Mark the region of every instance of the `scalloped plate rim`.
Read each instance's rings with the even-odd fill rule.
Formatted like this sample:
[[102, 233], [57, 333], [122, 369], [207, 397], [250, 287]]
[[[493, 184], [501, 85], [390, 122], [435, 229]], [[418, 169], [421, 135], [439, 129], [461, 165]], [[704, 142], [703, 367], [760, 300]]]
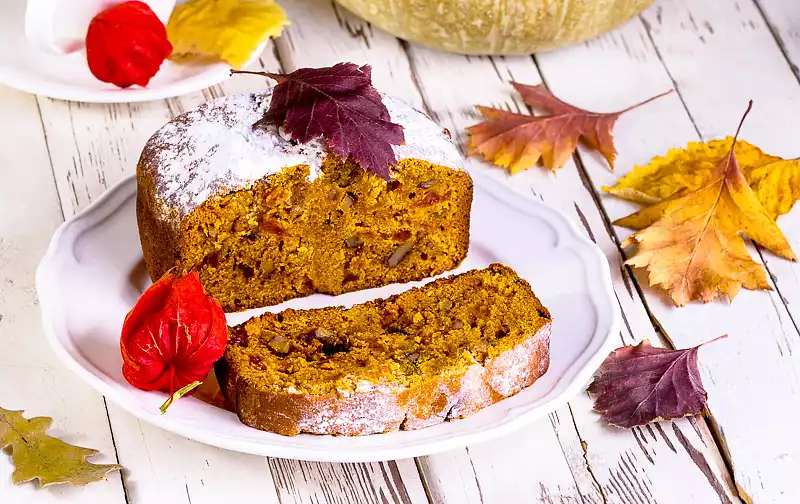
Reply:
[[[600, 276], [593, 282], [587, 282], [589, 298], [597, 310], [598, 318], [586, 349], [566, 367], [563, 375], [537, 405], [509, 419], [494, 422], [490, 427], [477, 431], [420, 443], [389, 448], [367, 448], [360, 446], [352, 450], [343, 450], [333, 454], [329, 451], [303, 447], [292, 447], [282, 443], [259, 443], [184, 424], [132, 404], [124, 399], [125, 391], [107, 383], [94, 374], [102, 372], [89, 363], [81, 363], [70, 351], [59, 336], [55, 319], [59, 318], [58, 304], [55, 300], [57, 289], [51, 282], [53, 268], [58, 267], [58, 254], [69, 231], [77, 232], [89, 228], [109, 217], [136, 193], [128, 187], [135, 184], [135, 176], [130, 176], [109, 189], [96, 200], [58, 227], [36, 271], [36, 284], [45, 335], [53, 349], [65, 365], [96, 390], [133, 415], [162, 429], [214, 446], [239, 452], [304, 460], [339, 462], [364, 462], [406, 458], [427, 455], [486, 441], [514, 431], [558, 409], [581, 391], [614, 346], [613, 336], [620, 332], [621, 316], [612, 284], [609, 264], [600, 249], [579, 231], [576, 225], [557, 210], [531, 197], [517, 192], [475, 169], [468, 169], [475, 183], [495, 197], [518, 209], [547, 221], [558, 233], [557, 240], [575, 251], [587, 268], [587, 275]], [[488, 408], [496, 408], [502, 401]]]

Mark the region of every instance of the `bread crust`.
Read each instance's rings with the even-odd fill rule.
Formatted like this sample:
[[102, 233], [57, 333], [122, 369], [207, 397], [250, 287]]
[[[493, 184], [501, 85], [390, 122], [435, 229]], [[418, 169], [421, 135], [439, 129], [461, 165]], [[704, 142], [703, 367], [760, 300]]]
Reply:
[[178, 261], [180, 247], [179, 242], [179, 230], [171, 225], [168, 220], [158, 218], [154, 210], [158, 208], [155, 193], [155, 189], [152, 177], [147, 175], [148, 171], [143, 168], [149, 161], [146, 148], [137, 168], [137, 188], [136, 210], [140, 241], [143, 255], [148, 272], [152, 280], [155, 281], [176, 265]]
[[449, 420], [463, 418], [516, 393], [531, 385], [547, 371], [550, 359], [549, 342], [552, 321], [548, 321], [537, 331], [513, 347], [482, 364], [476, 361], [472, 366], [458, 372], [432, 378], [413, 388], [399, 386], [381, 387], [323, 397], [295, 393], [258, 390], [231, 369], [224, 358], [216, 364], [216, 373], [226, 399], [244, 424], [259, 429], [285, 435], [304, 433], [356, 436], [401, 430], [414, 430], [430, 426]]
[[[346, 163], [325, 149], [322, 142], [299, 144], [288, 139], [277, 130], [251, 127], [267, 111], [271, 98], [271, 92], [234, 95], [210, 101], [173, 119], [156, 132], [145, 145], [137, 165], [137, 216], [144, 259], [150, 276], [154, 281], [174, 267], [198, 271], [207, 290], [220, 300], [226, 312], [274, 304], [316, 292], [332, 294], [425, 278], [456, 267], [466, 255], [469, 244], [469, 216], [472, 197], [472, 180], [461, 168], [463, 160], [447, 132], [422, 113], [395, 98], [384, 96], [384, 101], [394, 121], [403, 126], [406, 143], [393, 147], [400, 167], [404, 162], [421, 163], [457, 174], [459, 187], [452, 217], [454, 242], [447, 244], [448, 253], [439, 252], [429, 260], [411, 261], [415, 251], [383, 281], [369, 276], [362, 281], [359, 271], [348, 271], [350, 257], [343, 244], [350, 238], [360, 239], [359, 230], [348, 229], [349, 236], [335, 236], [342, 250], [327, 250], [315, 264], [328, 264], [328, 257], [348, 258], [336, 275], [320, 267], [303, 277], [302, 267], [288, 263], [286, 256], [304, 257], [325, 244], [301, 241], [310, 234], [298, 235], [279, 221], [277, 227], [264, 223], [264, 230], [248, 220], [252, 216], [260, 218], [284, 204], [282, 200], [271, 207], [260, 202], [233, 219], [204, 220], [216, 202], [223, 206], [228, 200], [242, 201], [258, 187], [286, 186], [299, 167], [306, 170], [307, 189], [319, 178], [325, 184], [335, 182], [324, 177], [330, 165]], [[274, 254], [257, 258], [254, 253], [242, 264], [236, 256], [223, 264], [224, 272], [244, 272], [240, 274], [216, 275], [217, 256], [212, 252], [202, 256], [199, 252], [219, 234], [241, 232], [249, 226], [252, 237], [250, 243], [286, 232], [290, 240], [299, 242], [287, 245], [286, 255]], [[367, 226], [364, 250], [373, 247], [386, 257], [371, 264], [384, 264], [394, 252], [382, 250], [395, 236], [384, 236]], [[449, 199], [449, 194], [442, 196], [429, 186], [420, 191], [418, 208], [430, 208], [431, 215]], [[392, 230], [413, 233], [409, 237], [398, 233], [398, 243], [428, 235], [445, 233], [416, 220], [403, 223], [410, 229]], [[273, 270], [290, 271], [293, 276], [276, 289], [273, 279], [292, 276], [280, 273], [272, 274]], [[279, 218], [289, 220], [291, 212], [281, 208]], [[233, 223], [242, 217], [243, 228], [232, 231]], [[326, 205], [341, 194], [328, 192]], [[335, 215], [324, 222], [329, 226], [339, 218]], [[395, 188], [385, 183], [381, 195]], [[417, 271], [406, 271], [412, 262], [418, 265]], [[337, 179], [336, 184], [343, 191], [350, 190]], [[272, 283], [267, 288], [257, 281], [247, 282], [251, 279]], [[395, 179], [400, 182], [403, 174], [398, 169]], [[283, 252], [283, 241], [273, 247]], [[360, 243], [354, 242], [350, 249], [362, 248]], [[355, 196], [351, 196], [349, 205], [353, 207]], [[420, 183], [438, 182], [432, 178]], [[213, 282], [225, 283], [218, 288]]]

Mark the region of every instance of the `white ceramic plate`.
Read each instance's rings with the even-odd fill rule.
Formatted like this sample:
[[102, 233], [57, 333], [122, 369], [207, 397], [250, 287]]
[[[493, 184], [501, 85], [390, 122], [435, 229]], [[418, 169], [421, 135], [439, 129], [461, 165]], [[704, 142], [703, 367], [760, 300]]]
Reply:
[[[24, 35], [24, 16], [26, 0], [0, 0], [0, 83], [17, 89], [58, 99], [91, 102], [110, 103], [147, 101], [167, 98], [193, 92], [220, 83], [229, 77], [230, 66], [222, 63], [199, 65], [177, 64], [170, 61], [165, 62], [146, 88], [136, 86], [124, 89], [99, 81], [90, 73], [84, 51], [66, 55], [55, 55], [38, 49], [28, 42]], [[259, 49], [254, 54], [261, 54]]]
[[[163, 417], [158, 409], [166, 394], [140, 391], [129, 385], [122, 376], [119, 337], [123, 318], [149, 283], [141, 254], [135, 214], [135, 179], [125, 180], [57, 230], [37, 272], [36, 283], [42, 312], [45, 332], [57, 354], [77, 374], [104, 395], [139, 418], [170, 431], [209, 444], [236, 451], [287, 458], [329, 461], [374, 461], [419, 456], [480, 442], [512, 431], [560, 407], [582, 389], [613, 346], [613, 338], [619, 331], [620, 317], [611, 284], [608, 264], [601, 252], [562, 215], [542, 203], [516, 193], [485, 175], [474, 173], [475, 191], [471, 221], [471, 243], [468, 255], [458, 271], [481, 268], [493, 262], [505, 263], [529, 281], [537, 295], [553, 314], [550, 367], [546, 375], [529, 388], [470, 417], [419, 430], [348, 438], [305, 434], [287, 437], [252, 429], [240, 423], [236, 415], [191, 398], [177, 401]], [[417, 282], [350, 293], [334, 297], [319, 294], [273, 306], [269, 311], [337, 305], [350, 305], [400, 292], [422, 282]], [[232, 325], [265, 310], [253, 310], [227, 317]]]

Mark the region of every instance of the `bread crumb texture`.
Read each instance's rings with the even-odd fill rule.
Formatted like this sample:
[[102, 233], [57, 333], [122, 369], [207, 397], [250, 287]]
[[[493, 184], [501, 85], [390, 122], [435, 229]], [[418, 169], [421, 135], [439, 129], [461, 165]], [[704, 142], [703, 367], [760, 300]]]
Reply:
[[[523, 280], [509, 267], [494, 264], [488, 268], [445, 278], [383, 300], [375, 300], [346, 309], [287, 310], [277, 314], [267, 313], [231, 329], [228, 350], [217, 368], [226, 394], [245, 424], [284, 434], [307, 432], [353, 435], [423, 427], [449, 419], [466, 416], [533, 383], [548, 368], [550, 315]], [[394, 246], [404, 241], [387, 241]]]
[[188, 215], [181, 223], [176, 264], [179, 268], [198, 271], [203, 285], [229, 311], [280, 303], [285, 300], [318, 292], [336, 295], [345, 292], [428, 277], [456, 267], [466, 255], [469, 241], [469, 214], [472, 197], [472, 182], [467, 173], [413, 159], [402, 160], [395, 168], [395, 178], [388, 182], [365, 172], [353, 163], [328, 155], [323, 163], [321, 176], [308, 183], [308, 165], [299, 165], [270, 176], [250, 188], [211, 198]]

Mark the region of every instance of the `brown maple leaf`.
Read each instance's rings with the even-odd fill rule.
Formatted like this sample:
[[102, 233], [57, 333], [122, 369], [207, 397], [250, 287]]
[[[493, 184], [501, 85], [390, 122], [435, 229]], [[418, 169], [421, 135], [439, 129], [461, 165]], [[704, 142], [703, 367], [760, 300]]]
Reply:
[[587, 390], [596, 396], [594, 406], [605, 422], [621, 427], [629, 428], [659, 420], [667, 420], [701, 413], [706, 404], [707, 394], [703, 387], [698, 367], [698, 350], [701, 346], [728, 337], [724, 335], [690, 349], [672, 350], [653, 347], [646, 339], [635, 346], [624, 346], [610, 353], [598, 370], [593, 381]]
[[[637, 253], [625, 263], [633, 266], [647, 268], [650, 285], [664, 288], [678, 307], [695, 300], [706, 302], [725, 294], [731, 301], [741, 288], [770, 290], [763, 266], [751, 259], [741, 234], [745, 234], [777, 255], [793, 260], [798, 260], [787, 240], [749, 186], [739, 167], [734, 152], [734, 141], [728, 153], [697, 189], [684, 191], [629, 216], [615, 221], [617, 225], [639, 230], [623, 242], [623, 246], [638, 245]], [[751, 102], [741, 121], [743, 121], [752, 106]]]
[[671, 90], [620, 111], [611, 113], [600, 113], [590, 112], [566, 103], [555, 97], [542, 85], [533, 86], [512, 82], [514, 87], [529, 106], [547, 111], [550, 115], [534, 116], [481, 106], [476, 107], [487, 121], [469, 127], [470, 138], [469, 155], [480, 154], [487, 160], [508, 169], [511, 175], [529, 168], [542, 159], [544, 166], [553, 171], [562, 167], [572, 154], [580, 139], [589, 147], [600, 152], [608, 162], [613, 172], [616, 151], [613, 142], [612, 130], [616, 121], [622, 113], [634, 109], [671, 92]]

